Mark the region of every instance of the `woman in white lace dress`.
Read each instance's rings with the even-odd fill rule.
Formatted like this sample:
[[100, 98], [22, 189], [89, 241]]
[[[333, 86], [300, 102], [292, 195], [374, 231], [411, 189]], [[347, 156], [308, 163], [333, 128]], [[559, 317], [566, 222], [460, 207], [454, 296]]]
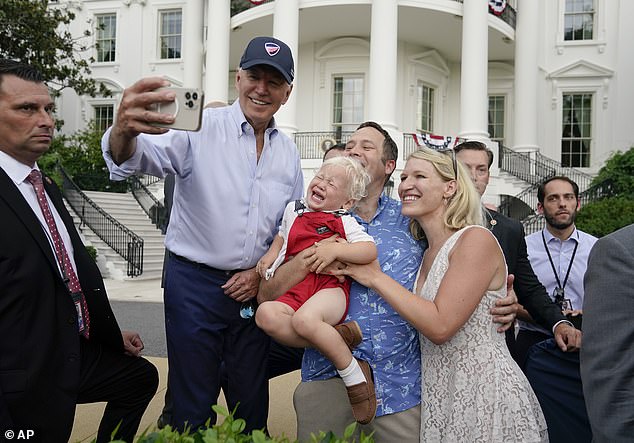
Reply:
[[412, 294], [382, 272], [377, 262], [369, 265], [349, 265], [341, 273], [376, 291], [421, 333], [422, 372], [421, 442], [536, 442], [547, 441], [546, 425], [537, 399], [524, 375], [509, 354], [502, 334], [497, 333], [488, 312], [497, 299], [505, 296], [507, 271], [502, 251], [493, 235], [482, 224], [480, 198], [466, 172], [456, 161], [452, 151], [447, 154], [423, 148], [410, 156], [403, 171], [399, 188], [403, 214], [412, 218], [411, 228], [414, 236], [426, 239], [428, 246], [424, 256], [417, 284], [418, 294]]

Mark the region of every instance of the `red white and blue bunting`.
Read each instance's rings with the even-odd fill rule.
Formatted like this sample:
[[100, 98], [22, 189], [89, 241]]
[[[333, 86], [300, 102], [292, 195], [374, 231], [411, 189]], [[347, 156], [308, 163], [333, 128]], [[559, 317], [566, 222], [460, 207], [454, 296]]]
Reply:
[[505, 10], [507, 5], [507, 1], [505, 0], [489, 0], [489, 7], [492, 12], [496, 15], [501, 15], [504, 11]]
[[459, 137], [450, 136], [446, 136], [431, 134], [411, 134], [417, 146], [420, 147], [424, 146], [435, 150], [439, 150], [452, 149], [458, 144], [467, 140]]

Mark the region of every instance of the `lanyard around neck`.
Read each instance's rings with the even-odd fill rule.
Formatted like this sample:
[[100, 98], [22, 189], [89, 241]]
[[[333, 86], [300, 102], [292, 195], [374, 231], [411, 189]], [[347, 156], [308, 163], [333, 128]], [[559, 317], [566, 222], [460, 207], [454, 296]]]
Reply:
[[543, 242], [544, 247], [546, 251], [549, 261], [555, 277], [558, 287], [564, 289], [568, 279], [573, 263], [576, 253], [578, 246], [578, 242], [575, 242], [575, 246], [568, 267], [562, 286], [552, 258], [548, 247], [547, 246], [543, 230], [542, 230], [541, 234]]

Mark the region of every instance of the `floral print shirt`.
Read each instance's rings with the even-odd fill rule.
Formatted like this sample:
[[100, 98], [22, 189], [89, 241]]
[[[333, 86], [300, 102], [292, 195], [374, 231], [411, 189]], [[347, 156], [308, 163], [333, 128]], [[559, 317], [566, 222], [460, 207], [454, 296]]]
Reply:
[[[350, 296], [350, 304], [346, 321], [357, 320], [363, 333], [363, 341], [353, 352], [355, 357], [369, 362], [373, 369], [377, 399], [377, 416], [401, 412], [421, 403], [421, 361], [418, 331], [405, 321], [379, 294], [353, 281]], [[369, 223], [352, 214], [371, 236], [375, 239], [382, 271], [412, 292], [420, 266], [425, 244], [414, 240], [409, 231], [409, 218], [402, 216], [400, 202], [382, 194], [376, 214]], [[332, 363], [312, 347], [305, 351], [302, 367], [302, 380], [307, 381], [328, 379], [338, 375]]]

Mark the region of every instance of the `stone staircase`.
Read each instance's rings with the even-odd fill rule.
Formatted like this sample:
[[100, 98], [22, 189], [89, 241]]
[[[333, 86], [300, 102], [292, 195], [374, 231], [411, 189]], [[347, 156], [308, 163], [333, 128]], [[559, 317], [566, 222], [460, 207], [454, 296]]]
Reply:
[[117, 280], [126, 280], [130, 279], [139, 280], [161, 278], [164, 255], [164, 237], [159, 229], [157, 229], [135, 199], [131, 193], [113, 193], [90, 191], [83, 191], [86, 195], [105, 211], [144, 240], [143, 253], [143, 273], [139, 276], [132, 278], [127, 276], [127, 262], [106, 244], [89, 228], [81, 223], [80, 218], [67, 206], [74, 220], [76, 226], [84, 238], [86, 244], [91, 245], [97, 249], [97, 262], [104, 276]]

